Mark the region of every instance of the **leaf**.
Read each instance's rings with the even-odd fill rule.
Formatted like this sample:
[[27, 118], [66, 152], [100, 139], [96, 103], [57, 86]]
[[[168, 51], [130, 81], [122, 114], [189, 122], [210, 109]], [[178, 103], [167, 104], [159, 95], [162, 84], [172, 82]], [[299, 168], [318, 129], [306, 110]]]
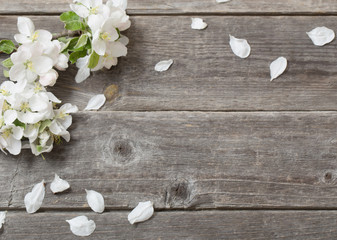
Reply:
[[55, 193], [59, 193], [64, 191], [70, 188], [70, 187], [69, 183], [65, 180], [61, 179], [56, 173], [55, 176], [55, 177], [53, 181], [50, 186], [51, 191], [55, 194]]
[[91, 98], [88, 103], [85, 109], [83, 110], [97, 110], [101, 108], [104, 104], [106, 100], [106, 96], [105, 98], [104, 94], [100, 94], [98, 95], [97, 95]]
[[13, 122], [14, 125], [20, 127], [25, 128], [26, 126], [26, 124], [22, 122], [17, 119]]
[[155, 66], [155, 71], [161, 72], [166, 71], [168, 70], [173, 63], [173, 61], [171, 58], [170, 60], [166, 60], [158, 62]]
[[39, 129], [39, 133], [40, 133], [44, 132], [46, 128], [50, 126], [52, 122], [51, 120], [46, 120], [42, 122]]
[[69, 50], [74, 50], [74, 48], [76, 45], [79, 39], [79, 37], [76, 37], [72, 38], [68, 39], [68, 40], [65, 45], [61, 50], [61, 52], [65, 52]]
[[7, 54], [11, 54], [14, 50], [16, 50], [15, 44], [10, 40], [1, 40], [0, 43], [0, 52], [3, 52]]
[[207, 27], [207, 23], [204, 22], [203, 19], [199, 18], [191, 18], [192, 22], [191, 27], [192, 29], [201, 30], [206, 28]]
[[85, 57], [87, 54], [87, 50], [85, 49], [81, 51], [76, 51], [71, 53], [69, 56], [69, 60], [72, 64], [76, 63], [76, 61], [80, 58]]
[[71, 22], [67, 22], [65, 25], [65, 29], [73, 31], [83, 30], [85, 29], [84, 24], [80, 21], [70, 21]]
[[93, 52], [90, 56], [88, 64], [88, 68], [92, 69], [96, 67], [99, 61], [100, 56], [94, 51]]
[[12, 58], [9, 58], [5, 59], [3, 62], [2, 60], [2, 64], [4, 67], [9, 69], [14, 65], [11, 59]]
[[68, 38], [64, 37], [60, 37], [59, 39], [58, 37], [58, 41], [63, 43], [67, 43], [68, 42]]
[[137, 206], [137, 207], [132, 210], [129, 214], [128, 217], [128, 221], [132, 224], [139, 222], [143, 222], [151, 218], [154, 212], [153, 203], [150, 201], [146, 201], [148, 202], [140, 202]]
[[27, 212], [30, 213], [34, 213], [41, 207], [45, 194], [45, 187], [44, 185], [45, 183], [43, 179], [42, 181], [34, 186], [31, 192], [30, 192], [25, 195], [24, 202], [26, 209]]
[[318, 27], [309, 32], [307, 32], [307, 34], [310, 38], [314, 44], [314, 45], [319, 46], [323, 46], [333, 41], [335, 37], [335, 35], [334, 31], [326, 27]]
[[91, 190], [85, 190], [87, 194], [86, 197], [88, 204], [93, 211], [99, 213], [103, 213], [103, 212], [105, 208], [103, 195], [95, 191]]
[[65, 12], [60, 15], [60, 19], [61, 21], [66, 23], [72, 21], [76, 21], [80, 20], [80, 18], [76, 13], [72, 11], [67, 11], [69, 12]]
[[92, 220], [87, 220], [89, 219], [85, 216], [79, 216], [70, 220], [66, 220], [66, 222], [68, 222], [70, 226], [70, 229], [74, 235], [83, 237], [91, 235], [95, 230], [96, 226], [95, 222]]
[[235, 36], [229, 35], [230, 37], [230, 45], [232, 50], [235, 55], [241, 58], [247, 58], [250, 54], [251, 48], [247, 41], [248, 40], [243, 39], [239, 39], [234, 37]]
[[74, 49], [78, 49], [86, 45], [88, 40], [88, 35], [86, 34], [82, 34], [77, 43], [74, 47]]
[[269, 81], [272, 81], [278, 77], [286, 70], [287, 66], [287, 59], [283, 57], [280, 57], [278, 58], [270, 64], [270, 70], [271, 80]]
[[2, 211], [1, 213], [0, 211], [0, 230], [5, 222], [6, 215], [6, 211]]
[[3, 75], [7, 78], [9, 78], [9, 71], [5, 70], [3, 70]]

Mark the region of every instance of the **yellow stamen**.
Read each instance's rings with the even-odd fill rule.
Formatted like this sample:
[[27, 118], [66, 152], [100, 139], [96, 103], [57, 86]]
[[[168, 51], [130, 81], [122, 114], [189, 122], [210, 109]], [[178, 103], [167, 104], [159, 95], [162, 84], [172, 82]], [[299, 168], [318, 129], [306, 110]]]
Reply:
[[39, 36], [37, 32], [34, 32], [34, 33], [31, 38], [31, 39], [33, 42], [37, 40]]
[[100, 34], [100, 38], [104, 40], [111, 40], [111, 37], [109, 33], [107, 32], [102, 33]]
[[25, 112], [30, 111], [29, 103], [27, 102], [23, 102], [25, 103], [22, 103], [20, 108], [21, 110], [21, 111]]

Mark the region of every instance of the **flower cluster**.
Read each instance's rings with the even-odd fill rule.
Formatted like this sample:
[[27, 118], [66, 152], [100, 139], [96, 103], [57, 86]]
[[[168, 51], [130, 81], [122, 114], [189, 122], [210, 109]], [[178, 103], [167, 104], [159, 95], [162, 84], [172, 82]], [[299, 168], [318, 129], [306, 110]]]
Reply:
[[[72, 118], [69, 114], [78, 111], [77, 107], [70, 104], [65, 104], [59, 109], [55, 108], [57, 104], [62, 102], [51, 93], [47, 91], [45, 87], [54, 85], [58, 77], [58, 73], [54, 68], [61, 70], [65, 70], [68, 66], [68, 58], [65, 54], [61, 53], [62, 47], [62, 43], [57, 40], [52, 40], [52, 34], [45, 30], [35, 30], [34, 24], [29, 18], [23, 17], [18, 17], [18, 28], [20, 33], [13, 36], [19, 45], [17, 49], [14, 44], [9, 41], [1, 45], [7, 47], [3, 52], [10, 53], [16, 50], [9, 58], [3, 61], [3, 65], [9, 69], [3, 72], [10, 80], [4, 81], [0, 86], [0, 150], [6, 153], [5, 150], [14, 155], [18, 155], [23, 147], [29, 146], [33, 154], [38, 155], [52, 150], [54, 142], [59, 142], [61, 137], [67, 141], [70, 141], [70, 135], [67, 129], [72, 123]], [[25, 146], [21, 142], [26, 142]]]
[[71, 11], [62, 14], [60, 18], [65, 24], [65, 28], [69, 30], [82, 32], [80, 37], [61, 39], [66, 44], [70, 54], [69, 58], [72, 63], [76, 62], [76, 65], [79, 69], [75, 79], [79, 83], [85, 80], [90, 76], [90, 72], [99, 70], [105, 67], [109, 69], [113, 66], [117, 65], [117, 57], [126, 56], [127, 52], [126, 46], [130, 40], [125, 36], [121, 35], [121, 32], [126, 30], [130, 27], [131, 23], [125, 10], [127, 4], [127, 0], [108, 0], [104, 5], [101, 0], [74, 0], [74, 3], [70, 5]]

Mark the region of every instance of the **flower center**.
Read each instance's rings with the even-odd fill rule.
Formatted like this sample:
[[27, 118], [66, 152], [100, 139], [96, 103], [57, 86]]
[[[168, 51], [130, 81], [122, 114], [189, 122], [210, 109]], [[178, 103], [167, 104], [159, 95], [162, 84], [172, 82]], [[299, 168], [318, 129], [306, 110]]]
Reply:
[[33, 32], [35, 33], [31, 36], [31, 39], [34, 43], [38, 38], [39, 36], [37, 32]]
[[111, 40], [111, 37], [109, 33], [107, 32], [102, 33], [100, 34], [100, 38], [104, 40]]
[[21, 111], [25, 112], [30, 111], [29, 103], [27, 102], [23, 102], [25, 103], [22, 103], [20, 108], [21, 110]]
[[3, 96], [10, 96], [11, 95], [10, 92], [4, 89], [1, 89], [0, 92]]
[[94, 14], [94, 15], [98, 14], [98, 8], [100, 7], [97, 6], [93, 8], [90, 8], [90, 14]]
[[24, 67], [25, 65], [26, 69], [30, 69], [28, 70], [33, 71], [33, 65], [32, 61], [28, 60], [24, 63]]
[[10, 105], [6, 102], [8, 101], [4, 101], [2, 111], [3, 109], [3, 113], [4, 112], [8, 110], [10, 110]]
[[9, 137], [12, 133], [12, 129], [7, 129], [2, 133], [2, 137], [6, 139], [9, 138]]
[[41, 84], [37, 83], [35, 83], [35, 85], [34, 92], [37, 93], [39, 93], [42, 89], [43, 91]]

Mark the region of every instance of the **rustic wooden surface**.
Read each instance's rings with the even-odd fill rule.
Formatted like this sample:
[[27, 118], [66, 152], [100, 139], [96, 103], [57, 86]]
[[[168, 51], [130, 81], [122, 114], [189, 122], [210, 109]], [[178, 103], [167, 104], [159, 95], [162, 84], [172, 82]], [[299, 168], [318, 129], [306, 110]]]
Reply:
[[[337, 136], [337, 60], [336, 41], [324, 47], [315, 47], [305, 33], [318, 26], [325, 26], [337, 30], [337, 2], [333, 0], [288, 0], [284, 1], [236, 0], [223, 4], [216, 4], [215, 0], [149, 0], [143, 1], [129, 0], [132, 28], [125, 34], [130, 38], [129, 53], [114, 70], [94, 73], [85, 83], [77, 84], [73, 80], [77, 70], [73, 67], [62, 73], [57, 84], [51, 91], [65, 102], [72, 102], [82, 110], [91, 96], [104, 92], [109, 100], [98, 113], [81, 112], [75, 115], [71, 131], [72, 139], [70, 143], [56, 146], [53, 152], [45, 155], [46, 160], [32, 156], [27, 149], [18, 157], [0, 155], [0, 210], [8, 210], [7, 221], [0, 233], [0, 239], [76, 239], [65, 220], [80, 215], [86, 215], [97, 223], [97, 230], [89, 239], [335, 239], [337, 235]], [[11, 38], [16, 32], [16, 15], [26, 14], [32, 18], [37, 28], [45, 28], [57, 34], [64, 27], [56, 15], [67, 10], [71, 0], [14, 0], [0, 2], [0, 39]], [[41, 210], [32, 216], [24, 211], [23, 198], [33, 185], [43, 179], [47, 182], [46, 196]], [[132, 227], [127, 221], [127, 214], [138, 202], [145, 200], [154, 201], [156, 214], [147, 222]], [[247, 39], [253, 48], [251, 56], [244, 60], [235, 57], [228, 46], [228, 34]], [[86, 202], [84, 189], [93, 189], [104, 194], [107, 210], [103, 215], [91, 213]], [[269, 83], [269, 63], [280, 56], [288, 57], [289, 66], [285, 74], [273, 82]], [[53, 195], [48, 188], [55, 172], [69, 181], [72, 187], [65, 193]], [[190, 29], [190, 16], [201, 16], [210, 25], [203, 32]], [[168, 72], [158, 73], [152, 69], [159, 60], [174, 58], [174, 63]], [[7, 56], [0, 55], [1, 60]]]

